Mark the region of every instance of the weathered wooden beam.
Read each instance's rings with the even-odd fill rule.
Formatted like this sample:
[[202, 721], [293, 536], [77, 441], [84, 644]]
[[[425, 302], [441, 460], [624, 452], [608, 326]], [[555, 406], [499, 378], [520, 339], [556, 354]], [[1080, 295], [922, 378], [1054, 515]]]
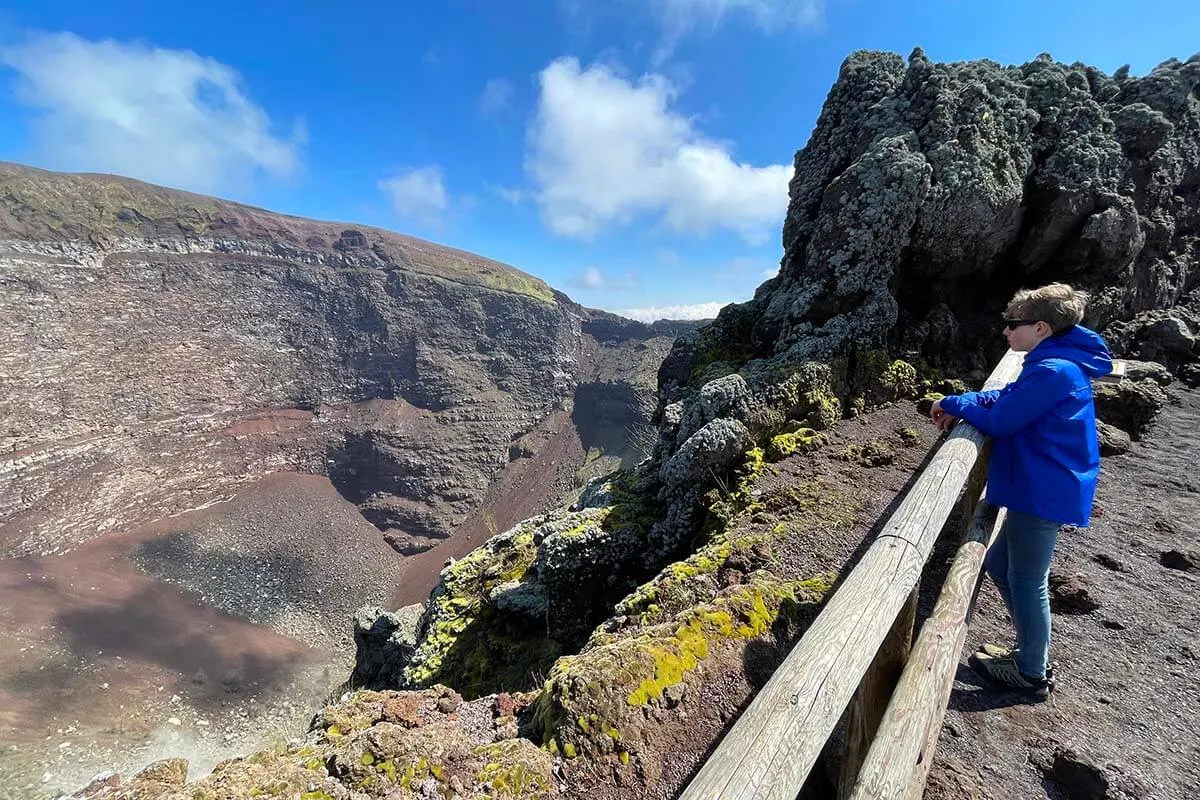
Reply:
[[841, 764], [838, 791], [839, 800], [849, 798], [857, 782], [859, 772], [887, 709], [890, 698], [907, 662], [912, 645], [919, 590], [914, 589], [873, 660], [855, 694], [849, 710], [845, 746]]
[[931, 766], [964, 641], [985, 554], [1004, 522], [1006, 511], [982, 502], [952, 565], [932, 615], [923, 626], [860, 771], [850, 800], [920, 800]]
[[[959, 424], [924, 468], [873, 543], [787, 658], [756, 696], [680, 796], [682, 800], [733, 800], [753, 798], [791, 800], [797, 795], [831, 733], [919, 579], [926, 560], [969, 475], [982, 447], [983, 435], [971, 425]], [[1022, 355], [1009, 351], [992, 374], [984, 388], [1002, 388], [1020, 373]]]
[[[911, 654], [919, 589], [919, 585], [913, 592], [855, 694], [849, 710], [845, 749], [843, 754], [838, 791], [839, 800], [850, 799], [858, 782], [860, 771], [875, 738]], [[985, 440], [981, 453], [972, 470], [960, 499], [960, 513], [962, 520], [950, 535], [961, 542], [971, 535], [977, 511], [986, 483], [990, 440]]]

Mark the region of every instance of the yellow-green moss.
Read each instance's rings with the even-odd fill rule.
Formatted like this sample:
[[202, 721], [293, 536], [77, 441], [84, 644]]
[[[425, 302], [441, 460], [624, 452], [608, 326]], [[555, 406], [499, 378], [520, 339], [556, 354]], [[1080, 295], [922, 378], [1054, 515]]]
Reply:
[[641, 719], [638, 709], [661, 701], [669, 688], [681, 683], [719, 648], [769, 634], [786, 605], [789, 619], [796, 619], [800, 607], [813, 607], [822, 600], [833, 578], [821, 575], [802, 581], [782, 581], [769, 572], [760, 570], [747, 576], [745, 583], [728, 587], [708, 602], [700, 602], [677, 613], [670, 622], [641, 627], [638, 632], [602, 646], [592, 646], [580, 655], [559, 659], [533, 707], [533, 727], [550, 753], [569, 753], [581, 745], [607, 754], [639, 747], [620, 733], [631, 719]]
[[868, 467], [876, 467], [892, 463], [895, 455], [888, 443], [882, 440], [872, 440], [865, 443], [848, 445], [843, 451], [841, 455], [843, 459]]
[[837, 359], [833, 371], [839, 375], [839, 382], [844, 383], [842, 392], [852, 398], [854, 407], [861, 411], [868, 407], [916, 396], [919, 384], [917, 368], [904, 361], [892, 358], [885, 349], [857, 351], [847, 358]]
[[846, 526], [853, 522], [855, 513], [861, 505], [859, 498], [845, 487], [834, 484], [821, 476], [810, 480], [784, 486], [762, 497], [760, 501], [762, 508], [788, 520], [801, 531], [817, 531]]
[[477, 747], [472, 755], [484, 762], [476, 777], [477, 782], [488, 787], [495, 796], [510, 798], [539, 798], [553, 794], [552, 764], [545, 754], [538, 751], [525, 739], [513, 739]]
[[897, 359], [891, 362], [881, 375], [879, 380], [881, 387], [896, 399], [914, 396], [917, 392], [918, 377], [916, 369], [905, 361]]
[[[751, 534], [730, 538], [722, 530], [706, 545], [685, 560], [669, 565], [653, 578], [640, 586], [617, 605], [616, 612], [622, 615], [638, 617], [642, 624], [655, 624], [690, 607], [708, 601], [718, 589], [717, 574], [736, 558], [742, 570], [760, 568], [768, 565], [772, 559], [770, 547], [763, 534]], [[594, 634], [589, 641], [589, 646], [598, 646], [607, 642]]]
[[566, 537], [574, 537], [581, 536], [602, 526], [604, 522], [611, 513], [613, 508], [609, 507], [600, 510], [600, 515], [586, 519], [566, 530], [562, 531], [559, 535]]
[[825, 437], [811, 428], [801, 428], [797, 431], [783, 433], [772, 437], [766, 449], [766, 457], [771, 461], [779, 461], [797, 452], [804, 452], [819, 446], [824, 443]]
[[761, 447], [753, 447], [745, 453], [741, 463], [733, 473], [733, 485], [726, 494], [715, 488], [711, 494], [713, 498], [709, 508], [709, 520], [705, 533], [711, 540], [717, 532], [724, 529], [740, 514], [754, 512], [755, 506], [753, 490], [755, 484], [767, 467], [765, 452]]
[[732, 306], [724, 309], [720, 322], [700, 328], [692, 345], [692, 359], [689, 384], [697, 386], [735, 372], [755, 356], [756, 351], [752, 338], [754, 319], [753, 314]]
[[[489, 682], [489, 676], [499, 672], [496, 663], [500, 653], [519, 655], [531, 644], [523, 640], [513, 641], [503, 635], [502, 626], [488, 626], [496, 612], [486, 600], [492, 589], [501, 584], [522, 579], [536, 557], [532, 523], [517, 529], [505, 539], [494, 539], [443, 570], [440, 592], [434, 595], [430, 612], [431, 627], [406, 675], [409, 681], [418, 686], [442, 683], [455, 686], [468, 696], [476, 696], [491, 689], [517, 689], [523, 686], [498, 685]], [[558, 654], [556, 645], [544, 641], [533, 648], [542, 655], [551, 650], [550, 660]], [[519, 681], [525, 677], [524, 665], [518, 667]], [[472, 635], [463, 638], [468, 629]]]

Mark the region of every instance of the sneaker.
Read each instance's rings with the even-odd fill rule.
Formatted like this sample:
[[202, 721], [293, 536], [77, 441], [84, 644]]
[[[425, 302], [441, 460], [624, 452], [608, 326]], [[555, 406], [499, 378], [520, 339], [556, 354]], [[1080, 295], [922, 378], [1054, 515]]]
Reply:
[[977, 653], [968, 660], [970, 664], [977, 673], [1000, 686], [1025, 692], [1032, 699], [1039, 701], [1048, 699], [1054, 688], [1053, 675], [1040, 679], [1029, 676], [1021, 672], [1013, 658], [979, 658]]

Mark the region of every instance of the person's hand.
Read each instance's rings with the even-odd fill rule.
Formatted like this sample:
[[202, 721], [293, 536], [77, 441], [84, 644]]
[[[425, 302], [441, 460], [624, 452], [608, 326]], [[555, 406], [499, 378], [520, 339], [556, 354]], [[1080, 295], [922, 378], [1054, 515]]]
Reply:
[[958, 418], [944, 411], [941, 406], [941, 400], [937, 400], [933, 404], [930, 411], [930, 416], [935, 425], [943, 432], [951, 429], [958, 420]]

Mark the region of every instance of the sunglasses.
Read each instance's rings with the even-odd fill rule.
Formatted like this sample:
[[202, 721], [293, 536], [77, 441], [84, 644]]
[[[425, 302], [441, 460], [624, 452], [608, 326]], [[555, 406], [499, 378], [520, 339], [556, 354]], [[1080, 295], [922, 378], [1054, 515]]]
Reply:
[[1004, 328], [1014, 330], [1022, 326], [1035, 325], [1042, 320], [1003, 319]]

